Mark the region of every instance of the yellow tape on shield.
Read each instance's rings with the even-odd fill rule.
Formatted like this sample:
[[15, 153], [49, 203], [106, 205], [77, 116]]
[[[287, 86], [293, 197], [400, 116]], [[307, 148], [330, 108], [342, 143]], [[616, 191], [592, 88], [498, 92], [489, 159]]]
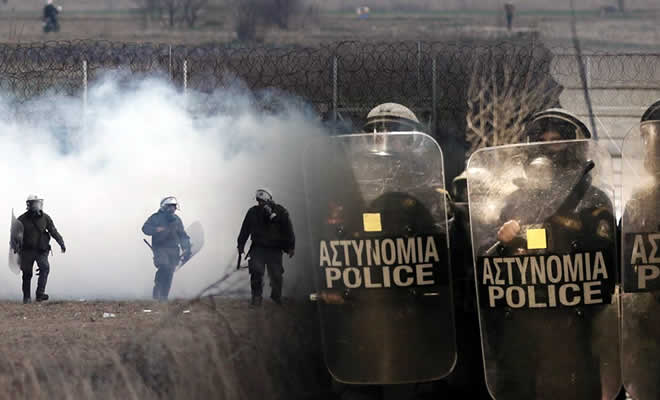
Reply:
[[365, 232], [382, 232], [381, 218], [380, 213], [363, 213], [363, 224]]

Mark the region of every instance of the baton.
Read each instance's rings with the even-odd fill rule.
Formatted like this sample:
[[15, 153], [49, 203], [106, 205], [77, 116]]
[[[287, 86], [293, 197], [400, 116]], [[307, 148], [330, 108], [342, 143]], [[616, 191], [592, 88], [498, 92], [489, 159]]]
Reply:
[[145, 239], [143, 239], [144, 242], [152, 251], [153, 249], [150, 243]]
[[[576, 183], [562, 203], [557, 209], [558, 210], [562, 208], [568, 201], [583, 180], [591, 170], [595, 167], [595, 163], [591, 160], [588, 160], [585, 165], [583, 169], [582, 173], [580, 177]], [[498, 241], [494, 244], [486, 251], [485, 256], [492, 256], [501, 245], [502, 245], [500, 241]]]
[[238, 256], [236, 267], [236, 271], [238, 271], [242, 269], [249, 269], [249, 266], [242, 267], [240, 266], [242, 254]]

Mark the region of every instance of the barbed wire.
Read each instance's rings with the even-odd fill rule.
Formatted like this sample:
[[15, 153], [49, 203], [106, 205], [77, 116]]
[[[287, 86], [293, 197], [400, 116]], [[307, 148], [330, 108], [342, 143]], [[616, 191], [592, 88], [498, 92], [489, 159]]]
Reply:
[[[79, 96], [81, 91], [100, 77], [104, 71], [118, 69], [134, 74], [158, 74], [169, 79], [177, 86], [207, 94], [239, 83], [252, 90], [275, 89], [302, 98], [328, 119], [361, 119], [367, 110], [380, 102], [391, 101], [403, 103], [435, 123], [444, 116], [466, 112], [468, 105], [466, 100], [472, 76], [508, 66], [514, 73], [544, 83], [550, 75], [558, 85], [570, 90], [580, 87], [576, 57], [565, 49], [550, 49], [535, 40], [505, 41], [462, 40], [451, 42], [413, 42], [377, 43], [350, 41], [324, 44], [314, 47], [290, 46], [280, 47], [213, 44], [192, 46], [144, 43], [138, 44], [97, 41], [60, 41], [26, 44], [0, 44], [0, 91], [17, 105], [48, 93]], [[617, 97], [616, 91], [633, 90], [660, 90], [660, 54], [613, 54], [593, 52], [585, 56], [590, 87], [594, 90], [613, 90], [608, 96]]]

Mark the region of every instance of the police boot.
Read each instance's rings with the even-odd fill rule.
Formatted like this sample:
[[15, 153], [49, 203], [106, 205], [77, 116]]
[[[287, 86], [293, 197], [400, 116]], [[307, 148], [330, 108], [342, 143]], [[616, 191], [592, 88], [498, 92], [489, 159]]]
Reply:
[[31, 303], [31, 298], [29, 297], [24, 297], [23, 300], [23, 304], [27, 304]]
[[39, 302], [46, 301], [50, 298], [49, 297], [47, 294], [43, 293], [36, 295], [36, 301]]
[[251, 300], [250, 305], [252, 307], [257, 307], [261, 306], [262, 302], [262, 297], [260, 296], [253, 296]]

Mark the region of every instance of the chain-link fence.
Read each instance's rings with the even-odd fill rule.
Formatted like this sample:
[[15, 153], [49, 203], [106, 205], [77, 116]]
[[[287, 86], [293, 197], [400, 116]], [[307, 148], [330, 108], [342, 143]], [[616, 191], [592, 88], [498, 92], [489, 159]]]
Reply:
[[[97, 79], [101, 70], [121, 69], [135, 73], [158, 73], [169, 77], [180, 87], [207, 93], [240, 81], [253, 90], [274, 88], [302, 98], [333, 119], [342, 119], [344, 114], [362, 113], [379, 102], [388, 101], [400, 102], [429, 117], [435, 124], [439, 113], [466, 109], [465, 97], [473, 76], [493, 73], [501, 75], [507, 72], [493, 67], [511, 66], [510, 73], [540, 82], [548, 75], [567, 90], [581, 88], [575, 55], [549, 50], [538, 42], [523, 40], [519, 42], [492, 41], [370, 43], [356, 42], [341, 42], [313, 47], [243, 47], [230, 45], [172, 46], [165, 44], [131, 44], [96, 41], [50, 42], [25, 45], [0, 45], [0, 90], [13, 96], [14, 101], [20, 103], [47, 92], [71, 95], [76, 95]], [[637, 89], [643, 92], [660, 88], [659, 54], [589, 54], [585, 58], [591, 90], [611, 90], [610, 101], [616, 102], [617, 91]]]
[[[141, 73], [158, 74], [171, 81], [182, 90], [191, 90], [203, 95], [238, 84], [253, 91], [272, 90], [298, 97], [310, 105], [337, 131], [360, 129], [369, 108], [384, 102], [398, 102], [410, 107], [445, 149], [448, 177], [456, 176], [462, 168], [466, 156], [477, 147], [517, 141], [528, 115], [543, 108], [558, 104], [586, 118], [586, 112], [576, 56], [563, 49], [549, 49], [533, 37], [522, 37], [516, 40], [461, 40], [442, 42], [422, 42], [375, 43], [347, 41], [310, 47], [293, 46], [283, 47], [225, 45], [221, 44], [193, 46], [158, 44], [131, 44], [94, 41], [52, 42], [23, 45], [0, 45], [0, 90], [18, 110], [21, 104], [48, 93], [68, 95], [86, 102], [87, 89], [107, 70], [123, 69], [130, 76]], [[647, 105], [660, 96], [660, 54], [609, 54], [591, 53], [584, 56], [588, 86], [592, 95], [600, 139], [606, 139], [613, 155], [618, 155], [622, 137]], [[217, 106], [210, 95], [208, 102], [202, 102], [200, 112], [214, 112]], [[266, 96], [272, 101], [278, 96]]]

